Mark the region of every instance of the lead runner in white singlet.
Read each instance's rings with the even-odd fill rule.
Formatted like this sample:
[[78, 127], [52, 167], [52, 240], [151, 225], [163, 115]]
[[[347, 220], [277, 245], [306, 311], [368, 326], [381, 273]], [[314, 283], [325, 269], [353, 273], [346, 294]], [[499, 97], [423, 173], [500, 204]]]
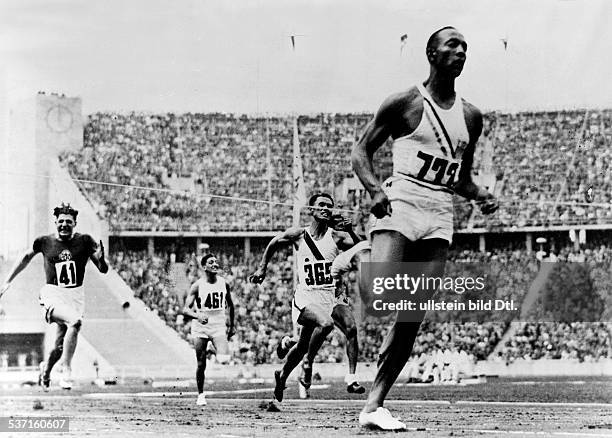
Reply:
[[[473, 182], [471, 174], [475, 147], [483, 127], [482, 114], [477, 108], [464, 100], [455, 92], [455, 81], [460, 75], [466, 60], [467, 44], [462, 34], [452, 27], [445, 27], [433, 33], [427, 42], [426, 53], [430, 66], [429, 77], [421, 84], [391, 96], [385, 100], [353, 149], [351, 158], [354, 170], [371, 197], [371, 212], [374, 217], [371, 229], [371, 261], [375, 263], [414, 262], [419, 274], [428, 277], [442, 277], [453, 230], [452, 193], [477, 202], [484, 214], [492, 213], [499, 207], [493, 195]], [[359, 417], [361, 426], [393, 430], [405, 429], [407, 425], [391, 415], [383, 406], [387, 394], [408, 360], [424, 314], [399, 313], [381, 348], [378, 370], [366, 403]], [[374, 171], [373, 158], [376, 151], [385, 144], [390, 136], [393, 140], [393, 175], [381, 185]], [[372, 312], [373, 291], [369, 289], [361, 292], [366, 310]], [[414, 292], [426, 297], [434, 294], [433, 290], [424, 288]]]
[[469, 136], [466, 125], [462, 98], [457, 95], [451, 108], [447, 109], [440, 108], [422, 84], [415, 86], [423, 98], [423, 113], [420, 122], [414, 132], [393, 140], [393, 175], [382, 184], [382, 188], [390, 202], [393, 214], [379, 218], [372, 215], [370, 233], [382, 230], [391, 230], [398, 231], [412, 241], [423, 239], [440, 238], [451, 242], [453, 231], [453, 187], [458, 177], [463, 154], [469, 142]]

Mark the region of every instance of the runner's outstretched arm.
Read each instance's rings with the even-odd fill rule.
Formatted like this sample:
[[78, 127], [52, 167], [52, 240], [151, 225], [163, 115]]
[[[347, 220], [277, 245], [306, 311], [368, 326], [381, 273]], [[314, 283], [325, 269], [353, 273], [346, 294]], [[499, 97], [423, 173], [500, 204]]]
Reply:
[[263, 254], [262, 259], [257, 270], [253, 274], [249, 276], [249, 281], [252, 283], [258, 284], [262, 283], [265, 278], [267, 270], [267, 265], [278, 248], [296, 242], [302, 235], [303, 229], [295, 227], [292, 227], [274, 237], [267, 246]]
[[33, 258], [36, 254], [33, 250], [29, 250], [17, 261], [9, 273], [5, 281], [0, 289], [0, 298], [9, 288], [11, 283], [15, 277], [27, 267]]
[[229, 310], [229, 323], [228, 332], [227, 337], [228, 335], [228, 340], [232, 338], [236, 332], [235, 327], [235, 321], [234, 317], [235, 315], [235, 311], [233, 301], [231, 295], [231, 290], [230, 286], [226, 282], [226, 303]]

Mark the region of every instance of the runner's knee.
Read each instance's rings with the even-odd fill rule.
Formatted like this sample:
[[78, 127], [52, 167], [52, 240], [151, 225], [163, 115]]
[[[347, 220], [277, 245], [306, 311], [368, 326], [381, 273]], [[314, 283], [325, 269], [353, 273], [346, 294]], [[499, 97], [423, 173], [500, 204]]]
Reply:
[[206, 367], [206, 362], [207, 358], [206, 351], [204, 348], [204, 350], [200, 350], [196, 351], [196, 356], [197, 364], [198, 368], [202, 368], [202, 369]]
[[62, 337], [57, 337], [55, 342], [54, 349], [56, 350], [63, 351], [63, 346], [64, 336], [60, 336]]
[[[80, 329], [82, 324], [82, 314], [73, 309], [69, 308], [65, 306], [58, 306], [50, 309], [50, 322], [54, 322], [66, 327], [67, 328], [73, 328]], [[65, 335], [65, 331], [63, 331], [62, 336]]]
[[332, 317], [330, 316], [326, 317], [321, 317], [319, 323], [319, 325], [323, 331], [327, 333], [331, 332], [334, 328], [335, 324]]
[[346, 335], [347, 339], [352, 339], [356, 337], [357, 335], [357, 328], [355, 325], [351, 325], [346, 327]]
[[223, 335], [219, 337], [215, 337], [213, 341], [213, 342], [217, 356], [217, 357], [224, 356], [228, 356], [229, 358], [230, 354], [229, 344]]
[[65, 323], [68, 328], [73, 328], [77, 330], [78, 332], [82, 326], [82, 319], [81, 317], [74, 315], [76, 316], [70, 316], [65, 322]]
[[301, 336], [297, 343], [293, 348], [295, 348], [298, 354], [300, 354], [305, 355], [308, 350], [310, 340], [310, 336], [306, 338], [303, 338]]
[[299, 354], [303, 356], [304, 355], [308, 352], [308, 344], [299, 344], [299, 343], [293, 348], [296, 348], [296, 350]]

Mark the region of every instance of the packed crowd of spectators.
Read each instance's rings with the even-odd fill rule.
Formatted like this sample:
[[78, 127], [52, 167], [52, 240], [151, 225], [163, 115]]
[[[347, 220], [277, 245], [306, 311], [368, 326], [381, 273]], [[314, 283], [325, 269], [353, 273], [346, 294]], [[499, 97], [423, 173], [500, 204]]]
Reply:
[[[422, 324], [414, 345], [412, 356], [416, 357], [422, 354], [432, 354], [439, 350], [451, 349], [464, 352], [478, 360], [485, 360], [500, 340], [506, 328], [506, 324], [497, 322], [489, 322], [481, 323], [471, 322], [461, 323], [433, 322], [426, 319]], [[359, 334], [363, 339], [361, 354], [363, 359], [372, 362], [377, 361], [381, 344], [387, 333], [391, 320], [382, 325], [380, 319], [366, 318]]]
[[599, 359], [612, 357], [612, 350], [611, 335], [612, 325], [608, 323], [579, 322], [563, 323], [544, 322], [546, 323], [524, 323], [504, 346], [498, 355], [507, 362], [511, 362], [517, 359], [533, 360], [542, 359], [575, 359], [581, 361], [594, 361]]
[[[276, 230], [290, 226], [293, 195], [293, 118], [287, 116], [259, 117], [213, 113], [193, 114], [96, 113], [88, 116], [84, 131], [83, 150], [63, 154], [61, 159], [74, 177], [113, 184], [80, 183], [114, 230], [171, 230], [194, 231], [225, 230]], [[607, 146], [612, 138], [612, 110], [529, 112], [514, 114], [489, 113], [485, 117], [485, 128], [475, 161], [474, 174], [482, 173], [481, 164], [498, 177], [495, 189], [503, 204], [495, 215], [485, 218], [467, 201], [458, 198], [455, 206], [457, 230], [468, 227], [518, 227], [562, 224], [607, 223], [612, 220], [612, 209], [603, 205], [612, 201], [611, 152]], [[307, 193], [317, 190], [334, 191], [353, 175], [349, 159], [351, 147], [370, 118], [371, 114], [321, 114], [299, 117], [297, 122]], [[376, 169], [382, 181], [391, 173], [391, 147], [383, 147], [376, 155]], [[360, 209], [360, 223], [366, 221], [367, 203], [365, 199], [348, 203]], [[585, 203], [585, 192], [593, 186], [594, 206]], [[256, 199], [280, 204], [222, 198], [224, 197]], [[129, 188], [124, 185], [157, 189]]]
[[[600, 111], [587, 111], [583, 139], [578, 144], [573, 157], [573, 168], [569, 174], [567, 185], [567, 191], [564, 197], [565, 201], [585, 204], [585, 194], [589, 188], [593, 187], [593, 204], [599, 204], [591, 208], [585, 208], [585, 206], [567, 206], [559, 208], [561, 216], [567, 219], [573, 216], [575, 221], [588, 224], [609, 223], [612, 218], [612, 210], [609, 206], [612, 202], [612, 153], [610, 149], [610, 144], [612, 140], [612, 110], [604, 110]], [[607, 207], [600, 205], [607, 203]]]
[[555, 202], [565, 180], [584, 120], [584, 111], [562, 111], [546, 113], [488, 114], [493, 120], [492, 136], [494, 145], [493, 168], [503, 173], [503, 187], [502, 196], [504, 204], [495, 218], [487, 219], [479, 215], [474, 226], [488, 225], [495, 222], [521, 227], [528, 225], [545, 225], [554, 219], [551, 201]]
[[170, 260], [168, 256], [160, 253], [150, 255], [145, 251], [118, 251], [110, 255], [110, 263], [122, 278], [134, 292], [134, 297], [140, 299], [150, 310], [167, 324], [176, 330], [186, 339], [189, 330], [182, 322], [181, 312], [182, 306], [181, 299], [174, 289], [168, 270]]
[[[231, 342], [234, 363], [255, 364], [277, 362], [275, 348], [282, 337], [292, 333], [291, 314], [291, 300], [293, 289], [292, 255], [290, 251], [278, 253], [269, 265], [266, 280], [262, 286], [248, 283], [248, 277], [256, 268], [260, 258], [252, 256], [247, 259], [238, 253], [216, 251], [224, 276], [231, 286], [234, 300], [237, 333]], [[610, 326], [600, 322], [586, 323], [536, 323], [528, 323], [511, 338], [498, 355], [508, 362], [520, 358], [576, 358], [582, 360], [610, 357]], [[189, 321], [181, 315], [185, 291], [175, 291], [169, 269], [171, 257], [158, 254], [151, 256], [139, 251], [119, 251], [112, 254], [111, 262], [120, 275], [132, 288], [136, 297], [185, 338], [189, 339]], [[436, 319], [435, 314], [430, 314], [422, 326], [416, 341], [413, 356], [432, 355], [448, 350], [465, 353], [472, 360], [485, 360], [490, 356], [511, 324], [502, 318], [479, 321], [450, 322]], [[520, 303], [537, 274], [538, 264], [534, 255], [518, 250], [507, 249], [484, 253], [459, 249], [451, 252], [446, 275], [460, 274], [463, 266], [465, 275], [473, 275], [473, 265], [485, 265], [488, 272], [486, 280], [497, 298], [513, 299]], [[391, 323], [390, 319], [373, 318], [357, 312], [361, 361], [376, 361], [380, 346]], [[606, 275], [597, 281], [612, 281], [609, 267], [612, 260], [612, 250], [606, 247], [573, 251], [568, 248], [560, 248], [559, 257], [586, 254], [591, 267], [602, 267], [607, 262], [608, 272], [591, 271], [594, 277]], [[345, 362], [345, 339], [336, 329], [322, 348], [317, 358], [319, 362]], [[202, 275], [196, 256], [191, 253], [184, 260], [185, 274], [190, 283]], [[354, 286], [356, 278], [355, 272], [350, 272], [347, 281], [353, 303], [359, 301]], [[258, 248], [254, 250], [258, 255], [263, 248]]]
[[[98, 113], [90, 116], [85, 126], [83, 150], [61, 156], [73, 176], [113, 184], [105, 185], [81, 183], [99, 205], [100, 212], [109, 222], [111, 229], [207, 231], [211, 230], [268, 229], [270, 223], [285, 223], [291, 209], [269, 209], [267, 204], [247, 202], [229, 202], [222, 198], [211, 198], [208, 194], [283, 202], [291, 191], [291, 140], [289, 120], [279, 118], [263, 119], [214, 114], [168, 114], [156, 115], [136, 113], [125, 115], [110, 113]], [[153, 188], [158, 190], [129, 189], [123, 185]], [[187, 188], [178, 183], [185, 177], [190, 181]]]
[[[539, 226], [573, 224], [599, 224], [612, 222], [612, 210], [609, 206], [612, 199], [611, 169], [609, 144], [612, 140], [612, 112], [608, 110], [570, 110], [566, 111], [508, 114], [491, 113], [486, 116], [492, 121], [490, 137], [494, 147], [493, 168], [500, 176], [502, 207], [496, 215], [486, 218], [479, 214], [475, 215], [474, 226], [492, 227], [501, 225], [509, 227]], [[587, 195], [587, 189], [593, 188], [592, 197]]]
[[[193, 114], [95, 113], [86, 119], [83, 150], [62, 154], [61, 159], [74, 177], [112, 184], [80, 183], [113, 230], [248, 231], [280, 230], [291, 225], [293, 193], [293, 118], [284, 116], [258, 117], [222, 114]], [[509, 114], [487, 113], [481, 146], [475, 158], [474, 174], [495, 173], [495, 192], [501, 199], [501, 208], [494, 216], [484, 217], [467, 200], [455, 199], [455, 229], [604, 223], [612, 220], [612, 209], [602, 205], [612, 201], [611, 158], [607, 145], [612, 138], [612, 110], [592, 111], [564, 111]], [[287, 253], [272, 263], [264, 286], [253, 286], [245, 280], [257, 262], [232, 252], [221, 252], [221, 263], [234, 290], [238, 333], [233, 345], [237, 362], [262, 363], [275, 360], [274, 349], [281, 336], [291, 332], [289, 305], [292, 291], [291, 255]], [[352, 174], [349, 157], [351, 148], [371, 114], [322, 114], [314, 116], [300, 116], [297, 122], [307, 193], [322, 190], [334, 193]], [[470, 269], [472, 274], [487, 274], [487, 294], [521, 302], [538, 270], [537, 260], [522, 250], [509, 248], [482, 253], [469, 250], [452, 251], [446, 274], [452, 277]], [[187, 339], [190, 325], [180, 314], [182, 300], [173, 290], [167, 257], [124, 251], [115, 253], [113, 263], [141, 300]], [[507, 326], [507, 321], [471, 325], [430, 321], [417, 340], [415, 351], [421, 353], [444, 347], [445, 338], [480, 360], [490, 354]], [[590, 282], [604, 304], [602, 320], [611, 316], [612, 300], [610, 293], [612, 252], [605, 241], [576, 250], [565, 246], [554, 251], [555, 260], [587, 263]], [[362, 359], [374, 360], [385, 331], [380, 322], [366, 317], [361, 320], [360, 336]], [[533, 339], [559, 339], [546, 325], [528, 326], [523, 333], [528, 342], [516, 341], [507, 358], [525, 357], [524, 345], [536, 350]], [[368, 199], [363, 192], [349, 191], [349, 198], [341, 201], [346, 208], [355, 209], [354, 222], [362, 233], [368, 219]], [[330, 344], [326, 343], [319, 360], [340, 361], [344, 354], [344, 339], [335, 331]], [[376, 169], [381, 180], [391, 173], [391, 149], [387, 146], [376, 153]], [[190, 282], [199, 274], [196, 259], [184, 260]], [[571, 332], [571, 322], [551, 330]], [[594, 205], [588, 205], [587, 188], [592, 187]], [[548, 343], [546, 351], [563, 351], [562, 347]], [[245, 198], [282, 203], [251, 202]], [[590, 332], [600, 335], [604, 332], [593, 328]]]
[[[99, 206], [99, 213], [109, 221], [111, 229], [132, 230], [180, 230], [184, 231], [237, 230], [276, 230], [290, 225], [292, 214], [291, 204], [293, 197], [293, 120], [288, 117], [254, 117], [219, 114], [131, 114], [97, 113], [89, 116], [84, 133], [84, 146], [82, 150], [63, 154], [61, 159], [75, 178], [112, 184], [105, 185], [82, 182], [81, 186]], [[351, 173], [349, 162], [350, 149], [359, 131], [369, 119], [367, 115], [299, 117], [299, 128], [306, 192], [331, 191]], [[242, 198], [272, 202], [256, 202], [226, 198]]]
[[[560, 306], [562, 311], [557, 313], [545, 312], [532, 313], [528, 318], [530, 322], [523, 323], [499, 351], [499, 357], [509, 362], [519, 359], [576, 359], [582, 361], [589, 361], [612, 357], [612, 324], [610, 320], [612, 301], [610, 290], [612, 283], [612, 248], [604, 244], [597, 238], [578, 249], [571, 246], [564, 246], [550, 253], [556, 262], [542, 293], [552, 292], [556, 294], [550, 302], [554, 311]], [[586, 271], [587, 279], [576, 278]], [[576, 288], [576, 281], [581, 281], [582, 285]]]
[[[535, 258], [524, 251], [507, 249], [484, 252], [457, 249], [450, 252], [445, 271], [445, 277], [453, 278], [458, 277], [484, 278], [485, 289], [479, 290], [475, 298], [480, 300], [493, 299], [514, 300], [519, 304], [525, 296], [538, 271], [538, 266]], [[450, 314], [431, 312], [424, 323], [415, 343], [413, 355], [431, 354], [438, 350], [444, 350], [451, 346], [457, 350], [466, 352], [477, 360], [485, 360], [500, 340], [513, 316], [511, 312], [495, 313], [488, 311], [479, 313], [473, 312], [458, 312]], [[380, 319], [366, 319], [362, 332], [367, 341], [364, 345], [363, 355], [369, 360], [375, 360], [380, 345], [386, 334], [381, 328]], [[470, 298], [454, 295], [450, 299], [462, 298], [462, 302]], [[439, 291], [438, 300], [443, 299]]]

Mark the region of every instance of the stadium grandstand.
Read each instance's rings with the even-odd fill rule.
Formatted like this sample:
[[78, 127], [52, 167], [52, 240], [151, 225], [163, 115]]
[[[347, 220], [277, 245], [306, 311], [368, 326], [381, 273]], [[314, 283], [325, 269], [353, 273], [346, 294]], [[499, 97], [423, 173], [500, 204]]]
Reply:
[[[185, 323], [178, 314], [181, 291], [158, 291], [155, 285], [174, 283], [170, 278], [159, 280], [160, 271], [176, 277], [176, 264], [182, 264], [179, 277], [196, 278], [198, 247], [205, 241], [213, 251], [222, 254], [222, 264], [234, 285], [239, 317], [235, 361], [256, 364], [273, 362], [276, 343], [290, 329], [288, 297], [292, 292], [291, 253], [277, 257], [269, 283], [260, 291], [246, 281], [270, 234], [291, 226], [293, 117], [261, 117], [225, 114], [132, 114], [94, 113], [85, 124], [83, 149], [62, 154], [60, 160], [92, 201], [99, 216], [108, 222], [113, 253], [118, 255], [117, 269], [139, 296], [171, 326], [185, 335]], [[611, 111], [571, 111], [488, 114], [476, 168], [477, 177], [503, 200], [499, 213], [486, 219], [470, 203], [456, 199], [456, 242], [448, 271], [460, 275], [462, 262], [483, 263], [497, 273], [494, 295], [523, 301], [539, 272], [535, 237], [545, 237], [547, 255], [560, 260], [591, 262], [590, 277], [607, 275], [602, 267], [610, 258], [605, 242], [612, 219], [609, 176], [607, 144], [612, 137]], [[509, 337], [510, 321], [469, 327], [433, 323], [418, 341], [418, 353], [453, 348], [464, 351], [477, 360], [486, 360], [496, 348], [506, 360], [569, 357], [590, 360], [610, 357], [610, 325], [594, 321], [594, 325], [548, 324], [511, 328], [516, 334]], [[307, 192], [328, 191], [335, 194], [343, 208], [353, 211], [354, 222], [366, 227], [368, 199], [354, 178], [347, 156], [371, 114], [321, 114], [296, 117]], [[361, 322], [361, 360], [374, 361], [384, 333], [366, 317]], [[320, 355], [320, 361], [339, 362], [343, 359], [342, 338], [336, 334]], [[592, 348], [576, 341], [560, 340], [559, 330], [570, 337], [579, 336], [583, 328]], [[523, 350], [542, 341], [536, 336], [548, 338], [545, 355], [534, 346], [533, 358]], [[596, 201], [592, 204], [585, 202], [586, 182], [596, 188]], [[598, 294], [607, 299], [606, 280], [600, 278]], [[160, 195], [123, 186], [155, 187]], [[383, 161], [390, 161], [390, 147], [380, 151]], [[259, 205], [241, 199], [263, 199], [271, 203]], [[139, 239], [142, 251], [134, 253], [134, 239]], [[117, 185], [112, 187], [86, 181], [110, 182]], [[593, 169], [585, 180], [585, 168]], [[498, 346], [505, 334], [504, 347]]]
[[[349, 211], [361, 234], [365, 233], [368, 200], [352, 173], [348, 158], [351, 147], [372, 114], [327, 114], [267, 117], [214, 113], [202, 114], [95, 113], [82, 118], [78, 100], [40, 93], [33, 103], [48, 110], [70, 111], [71, 123], [63, 133], [43, 119], [47, 137], [33, 139], [32, 152], [40, 149], [40, 143], [54, 137], [60, 145], [50, 156], [50, 167], [32, 157], [34, 171], [20, 176], [34, 191], [47, 190], [49, 199], [68, 193], [86, 212], [82, 222], [109, 243], [110, 261], [116, 275], [111, 282], [96, 277], [101, 294], [95, 296], [97, 314], [83, 335], [90, 350], [87, 361], [104, 362], [109, 370], [124, 373], [159, 373], [163, 366], [131, 362], [126, 353], [112, 352], [96, 329], [121, 331], [128, 326], [142, 337], [134, 342], [149, 345], [157, 338], [179, 350], [179, 365], [168, 363], [166, 373], [189, 370], [189, 322], [180, 314], [186, 292], [199, 273], [198, 259], [206, 250], [219, 254], [221, 266], [234, 291], [238, 334], [232, 341], [233, 363], [251, 365], [275, 363], [277, 342], [291, 330], [290, 298], [293, 289], [292, 252], [276, 255], [264, 286], [249, 284], [247, 278], [272, 235], [292, 224], [294, 144], [298, 140], [307, 192], [324, 191], [334, 193], [342, 209]], [[612, 221], [609, 145], [612, 135], [612, 110], [577, 110], [552, 112], [490, 113], [485, 116], [485, 130], [475, 168], [476, 177], [502, 200], [498, 214], [485, 218], [468, 202], [456, 199], [455, 234], [447, 275], [467, 275], [467, 266], [487, 265], [489, 296], [524, 302], [537, 300], [558, 277], [543, 269], [542, 259], [583, 264], [587, 268], [581, 273], [601, 305], [601, 311], [572, 321], [536, 323], [503, 321], [453, 323], [429, 321], [419, 335], [413, 356], [434, 355], [447, 351], [464, 353], [472, 363], [574, 359], [580, 362], [607, 360], [612, 353], [610, 326], [612, 277], [610, 273]], [[26, 334], [5, 327], [6, 342], [0, 354], [3, 369], [31, 369], [43, 355], [41, 324], [32, 323]], [[360, 361], [374, 362], [385, 333], [379, 322], [362, 313], [355, 289], [356, 271], [350, 273], [351, 296], [359, 324]], [[319, 362], [336, 363], [345, 361], [344, 338], [335, 332], [318, 355]], [[30, 237], [36, 228], [47, 231], [40, 201], [29, 210], [41, 225], [22, 229]], [[5, 246], [3, 272], [16, 254]], [[594, 202], [585, 199], [587, 186], [595, 188]], [[380, 151], [383, 160], [390, 160], [389, 147]], [[108, 304], [101, 295], [109, 293], [116, 304]]]

